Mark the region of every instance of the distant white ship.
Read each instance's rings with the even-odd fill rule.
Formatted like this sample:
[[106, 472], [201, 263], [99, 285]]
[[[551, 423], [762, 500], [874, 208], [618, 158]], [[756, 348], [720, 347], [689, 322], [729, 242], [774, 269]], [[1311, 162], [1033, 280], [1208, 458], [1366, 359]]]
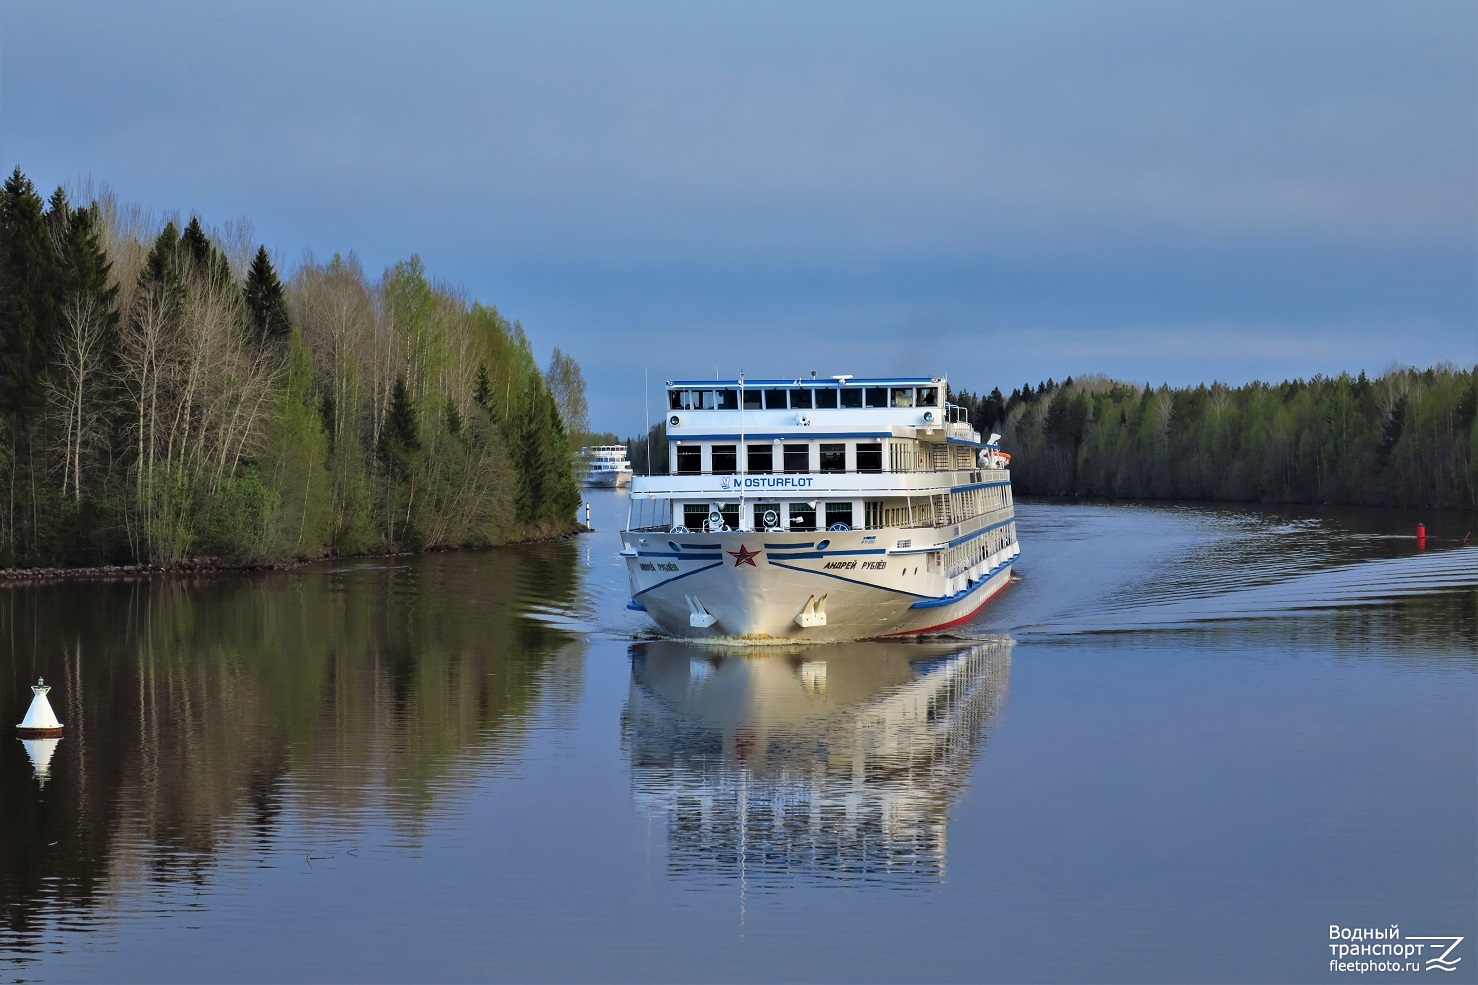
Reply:
[[944, 378], [856, 379], [840, 376], [820, 380], [682, 381], [668, 383], [669, 475], [636, 478], [623, 545], [633, 596], [629, 607], [647, 612], [664, 630], [677, 635], [750, 641], [856, 639], [943, 629], [970, 619], [1009, 581], [1018, 547], [1007, 455], [971, 428], [965, 409], [947, 404]]
[[633, 474], [632, 468], [627, 459], [627, 451], [625, 445], [599, 445], [582, 447], [580, 455], [586, 467], [582, 482], [587, 486], [600, 487], [619, 487], [629, 485]]

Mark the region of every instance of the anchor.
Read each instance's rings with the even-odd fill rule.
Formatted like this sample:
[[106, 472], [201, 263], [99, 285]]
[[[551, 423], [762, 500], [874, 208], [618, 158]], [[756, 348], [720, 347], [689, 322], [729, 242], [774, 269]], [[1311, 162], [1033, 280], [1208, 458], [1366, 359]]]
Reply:
[[799, 614], [795, 617], [795, 622], [803, 628], [808, 628], [827, 625], [827, 618], [825, 607], [827, 595], [823, 594], [819, 598], [813, 594], [809, 597], [807, 602]]
[[708, 611], [700, 600], [694, 596], [684, 595], [690, 609], [690, 626], [696, 628], [707, 628], [717, 623], [717, 618]]

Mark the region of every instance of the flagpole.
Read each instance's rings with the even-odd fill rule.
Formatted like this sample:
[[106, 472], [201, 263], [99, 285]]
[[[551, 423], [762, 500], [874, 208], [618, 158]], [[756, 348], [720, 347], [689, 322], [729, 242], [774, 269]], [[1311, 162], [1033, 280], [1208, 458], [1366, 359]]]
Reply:
[[747, 474], [747, 459], [745, 441], [745, 424], [744, 373], [741, 369], [739, 376], [739, 392], [741, 417], [740, 438], [738, 449], [738, 461], [740, 469], [739, 480], [739, 518], [737, 526], [742, 532], [745, 528], [745, 517], [744, 513], [745, 503], [745, 478]]

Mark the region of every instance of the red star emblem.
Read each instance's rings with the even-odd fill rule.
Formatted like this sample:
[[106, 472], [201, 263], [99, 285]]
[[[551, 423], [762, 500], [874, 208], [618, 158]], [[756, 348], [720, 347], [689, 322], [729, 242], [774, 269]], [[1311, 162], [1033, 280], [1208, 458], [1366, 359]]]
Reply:
[[725, 552], [736, 558], [734, 566], [737, 567], [743, 564], [747, 564], [751, 566], [757, 566], [754, 559], [758, 556], [760, 552], [749, 552], [742, 543], [739, 552]]

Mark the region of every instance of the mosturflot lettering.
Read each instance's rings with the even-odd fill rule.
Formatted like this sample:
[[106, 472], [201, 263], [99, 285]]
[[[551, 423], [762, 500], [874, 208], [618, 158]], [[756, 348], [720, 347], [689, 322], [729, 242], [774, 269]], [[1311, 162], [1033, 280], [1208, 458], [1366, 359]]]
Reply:
[[735, 476], [725, 481], [724, 488], [737, 488], [742, 487], [748, 489], [790, 488], [804, 488], [811, 487], [814, 482], [814, 476], [804, 475], [761, 475], [759, 476]]

